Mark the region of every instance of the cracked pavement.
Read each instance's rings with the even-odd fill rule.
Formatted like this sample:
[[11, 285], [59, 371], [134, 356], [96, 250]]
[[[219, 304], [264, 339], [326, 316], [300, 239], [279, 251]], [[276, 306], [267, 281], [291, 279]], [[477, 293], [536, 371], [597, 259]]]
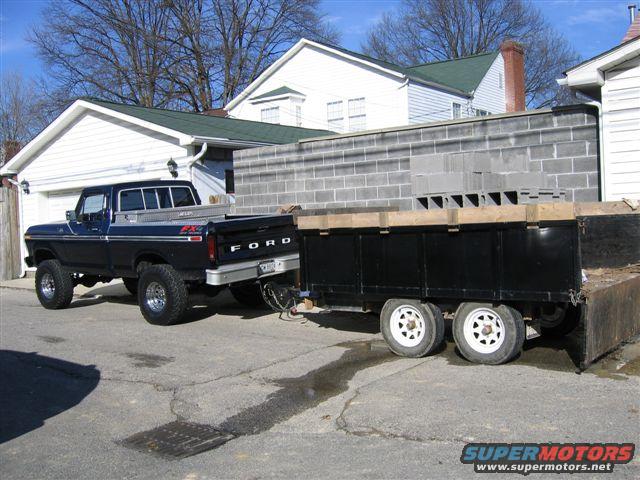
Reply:
[[[239, 307], [226, 292], [204, 305], [197, 297], [188, 322], [172, 327], [155, 327], [144, 322], [133, 299], [118, 284], [93, 289], [101, 297], [76, 299], [66, 311], [47, 311], [40, 307], [33, 291], [0, 289], [0, 470], [5, 478], [176, 478], [192, 480], [208, 478], [463, 478], [473, 475], [472, 467], [459, 462], [463, 445], [471, 441], [522, 442], [638, 442], [640, 438], [640, 344], [634, 344], [579, 376], [565, 353], [557, 344], [537, 343], [512, 364], [495, 367], [470, 364], [458, 357], [450, 343], [435, 356], [418, 359], [400, 358], [389, 354], [378, 332], [376, 316], [312, 311], [304, 323], [280, 321], [276, 314]], [[218, 448], [177, 462], [127, 449], [117, 442], [131, 435], [178, 419], [210, 425], [235, 433], [238, 437]], [[640, 478], [638, 454], [630, 465], [618, 465], [608, 478]]]

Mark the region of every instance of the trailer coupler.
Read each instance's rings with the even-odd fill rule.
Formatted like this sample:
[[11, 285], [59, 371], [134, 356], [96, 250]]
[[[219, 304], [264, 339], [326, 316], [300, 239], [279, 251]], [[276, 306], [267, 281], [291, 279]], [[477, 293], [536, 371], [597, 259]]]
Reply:
[[291, 286], [281, 285], [273, 281], [269, 281], [261, 284], [261, 293], [266, 304], [273, 310], [279, 313], [281, 319], [292, 320], [299, 320], [301, 316], [298, 312], [297, 304], [303, 301], [318, 298], [318, 296], [315, 292], [305, 291], [301, 291], [297, 288]]

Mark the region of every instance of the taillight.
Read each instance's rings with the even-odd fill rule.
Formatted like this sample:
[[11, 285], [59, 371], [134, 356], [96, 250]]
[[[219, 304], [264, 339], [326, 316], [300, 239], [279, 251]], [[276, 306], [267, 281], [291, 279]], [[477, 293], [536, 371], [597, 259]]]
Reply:
[[210, 234], [207, 236], [208, 256], [209, 260], [213, 263], [214, 262], [216, 257], [215, 252], [215, 248], [216, 248], [214, 235]]

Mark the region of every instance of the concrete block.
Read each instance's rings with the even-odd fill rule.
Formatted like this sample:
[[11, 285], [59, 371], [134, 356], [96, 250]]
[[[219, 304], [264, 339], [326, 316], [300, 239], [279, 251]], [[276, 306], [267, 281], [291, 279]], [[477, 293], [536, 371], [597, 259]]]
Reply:
[[590, 108], [592, 109], [587, 109], [585, 112], [585, 123], [588, 125], [593, 125], [597, 124], [598, 120], [598, 111], [594, 108]]
[[262, 183], [268, 183], [276, 181], [276, 172], [263, 172], [259, 174], [260, 182]]
[[337, 201], [335, 202], [330, 202], [326, 203], [325, 208], [330, 209], [334, 209], [345, 208], [345, 202], [341, 202]]
[[454, 139], [450, 140], [443, 140], [436, 142], [435, 148], [436, 153], [445, 153], [456, 152], [460, 151], [461, 143], [459, 139]]
[[423, 142], [428, 141], [439, 140], [446, 139], [446, 126], [435, 126], [433, 127], [421, 128], [421, 137]]
[[588, 176], [588, 186], [592, 188], [595, 187], [595, 188], [599, 188], [600, 184], [600, 176], [598, 172], [591, 172], [587, 174]]
[[545, 114], [529, 115], [529, 128], [533, 130], [534, 129], [539, 129], [554, 128], [555, 126], [554, 117], [552, 113], [543, 113]]
[[324, 189], [324, 179], [320, 178], [315, 178], [313, 179], [308, 179], [304, 180], [304, 190], [307, 191], [314, 191]]
[[351, 201], [355, 200], [355, 190], [353, 189], [339, 189], [335, 191], [335, 199], [338, 201]]
[[366, 187], [362, 188], [356, 188], [356, 199], [359, 200], [367, 200], [376, 199], [377, 197], [377, 187]]
[[482, 187], [482, 178], [481, 174], [457, 172], [455, 173], [451, 173], [433, 174], [428, 176], [428, 193], [438, 193], [461, 192], [469, 190], [480, 190]]
[[376, 168], [378, 172], [386, 172], [395, 171], [399, 170], [399, 159], [384, 159], [377, 161], [377, 168]]
[[422, 135], [420, 129], [416, 129], [412, 130], [404, 130], [398, 132], [397, 139], [399, 144], [414, 143], [418, 143], [422, 141]]
[[366, 185], [366, 176], [364, 175], [353, 175], [349, 176], [345, 176], [345, 187], [349, 188], [358, 187], [362, 187]]
[[399, 144], [397, 145], [391, 145], [387, 146], [387, 156], [390, 158], [396, 158], [400, 157], [409, 156], [411, 151], [410, 145], [406, 144]]
[[554, 112], [555, 122], [555, 126], [569, 126], [584, 125], [586, 122], [585, 114], [584, 111], [578, 111], [558, 111]]
[[515, 147], [511, 148], [505, 148], [501, 149], [501, 155], [500, 159], [493, 157], [492, 160], [492, 171], [497, 172], [515, 172], [526, 171], [527, 166], [529, 159], [528, 147]]
[[334, 150], [342, 150], [353, 149], [354, 147], [354, 142], [353, 137], [345, 137], [347, 138], [343, 138], [335, 139], [332, 141]]
[[303, 192], [296, 192], [295, 195], [296, 199], [296, 203], [301, 204], [311, 203], [315, 201], [315, 192], [313, 191], [307, 191]]
[[249, 162], [249, 171], [252, 172], [261, 172], [266, 170], [267, 169], [267, 165], [266, 160], [255, 160]]
[[276, 173], [276, 177], [277, 181], [286, 181], [293, 180], [295, 177], [295, 173], [294, 171], [287, 168], [279, 170]]
[[375, 161], [380, 159], [387, 158], [387, 151], [386, 147], [374, 147], [370, 148], [365, 148], [365, 160], [370, 161]]
[[344, 163], [350, 163], [358, 161], [365, 161], [365, 152], [364, 148], [355, 148], [352, 150], [347, 150], [343, 151]]
[[546, 173], [551, 173], [555, 174], [560, 173], [571, 173], [573, 170], [573, 161], [569, 158], [564, 159], [541, 160], [542, 167], [542, 171]]
[[329, 177], [324, 179], [324, 188], [328, 190], [329, 189], [345, 188], [345, 182], [344, 177]]
[[492, 148], [509, 147], [515, 145], [515, 138], [513, 134], [500, 134], [498, 135], [490, 135], [488, 138], [488, 148]]
[[483, 121], [479, 121], [473, 122], [473, 134], [475, 137], [491, 135], [496, 134], [500, 132], [500, 128], [499, 121], [495, 120], [485, 120]]
[[336, 164], [334, 167], [334, 171], [336, 176], [341, 176], [354, 175], [355, 173], [355, 165], [352, 163], [345, 163], [341, 164]]
[[485, 172], [481, 174], [481, 183], [482, 181], [481, 188], [484, 190], [499, 190], [503, 188], [503, 175], [496, 173], [489, 173]]
[[251, 185], [249, 184], [236, 184], [235, 186], [235, 190], [236, 196], [248, 195], [251, 194]]
[[303, 158], [303, 162], [304, 166], [308, 168], [323, 165], [324, 161], [323, 154], [319, 153], [314, 153], [316, 154], [306, 155]]
[[315, 153], [320, 153], [333, 151], [334, 148], [332, 140], [323, 140], [319, 141], [316, 141], [310, 142], [312, 146], [312, 152]]
[[584, 189], [577, 189], [573, 190], [573, 200], [577, 202], [594, 202], [599, 200], [599, 188], [586, 188]]
[[406, 184], [410, 182], [410, 173], [407, 169], [403, 171], [395, 172], [389, 172], [388, 177], [388, 181], [390, 185]]
[[400, 187], [396, 185], [397, 186], [382, 186], [378, 188], [378, 198], [384, 199], [395, 198], [400, 198]]
[[411, 175], [411, 193], [414, 195], [421, 195], [428, 194], [430, 191], [428, 177], [429, 176], [420, 174], [418, 175]]
[[540, 160], [533, 160], [529, 162], [529, 171], [536, 172], [541, 172], [542, 170], [542, 161]]
[[327, 152], [323, 154], [323, 163], [326, 165], [333, 165], [340, 164], [344, 162], [344, 156], [343, 151], [330, 151], [332, 152]]
[[333, 165], [325, 165], [321, 166], [318, 166], [314, 167], [314, 176], [317, 178], [323, 178], [325, 177], [334, 176], [335, 174]]
[[409, 157], [403, 157], [399, 159], [398, 165], [400, 170], [408, 170], [410, 167], [410, 161]]
[[529, 119], [527, 114], [522, 116], [517, 116], [508, 118], [504, 118], [499, 120], [500, 126], [500, 131], [503, 133], [510, 133], [529, 129]]
[[387, 173], [374, 173], [366, 175], [366, 186], [373, 186], [388, 185], [388, 178]]
[[375, 144], [377, 146], [386, 147], [390, 145], [394, 145], [398, 143], [399, 132], [395, 132], [385, 132], [374, 136]]
[[252, 208], [250, 207], [240, 207], [236, 206], [234, 209], [234, 212], [239, 215], [251, 215], [252, 213]]
[[583, 156], [587, 154], [587, 149], [585, 141], [577, 141], [573, 142], [560, 143], [556, 144], [556, 154], [558, 158]]
[[295, 171], [295, 180], [297, 181], [310, 178], [314, 178], [314, 173], [313, 169], [309, 168], [300, 168]]
[[410, 197], [412, 196], [412, 192], [411, 185], [409, 184], [403, 184], [405, 185], [400, 185], [400, 194], [401, 198], [405, 198]]
[[277, 195], [277, 204], [280, 205], [291, 204], [296, 203], [296, 194], [294, 193], [281, 193]]
[[[490, 172], [492, 167], [491, 156], [490, 151], [484, 150], [483, 151], [467, 152], [464, 153], [464, 162], [463, 167], [464, 171], [471, 172]], [[499, 156], [501, 152], [496, 151], [497, 155]]]
[[296, 144], [286, 144], [282, 145], [276, 145], [275, 148], [275, 155], [278, 156], [283, 156], [285, 157], [295, 153], [296, 149]]
[[410, 149], [410, 156], [417, 156], [431, 154], [435, 153], [435, 147], [433, 141], [423, 141], [423, 142], [411, 144]]
[[353, 139], [354, 148], [360, 148], [375, 147], [375, 139], [373, 135], [362, 135], [360, 136], [352, 137]]
[[570, 141], [572, 138], [571, 127], [561, 127], [541, 131], [541, 144], [550, 144], [559, 142]]
[[588, 156], [586, 157], [579, 157], [573, 159], [573, 172], [597, 172], [598, 168], [597, 156]]
[[369, 200], [366, 202], [366, 206], [369, 207], [385, 207], [389, 206], [389, 202], [390, 201], [386, 200], [376, 199], [378, 200]]
[[599, 149], [599, 145], [598, 141], [587, 141], [587, 154], [590, 156], [599, 156], [600, 154]]
[[274, 146], [266, 146], [264, 147], [260, 147], [258, 150], [258, 155], [260, 159], [264, 159], [266, 160], [274, 158], [276, 153], [276, 147]]
[[597, 126], [592, 124], [588, 125], [572, 127], [572, 138], [574, 141], [579, 140], [597, 140], [598, 136]]
[[288, 180], [286, 186], [286, 192], [293, 192], [304, 191], [304, 181], [306, 180]]
[[410, 157], [410, 171], [413, 173], [428, 173], [445, 172], [445, 156], [442, 154], [431, 154], [429, 155], [418, 155]]
[[586, 173], [573, 173], [567, 174], [557, 175], [557, 183], [559, 188], [584, 188], [588, 187], [588, 177]]
[[461, 172], [465, 170], [464, 165], [464, 153], [452, 153], [450, 154], [444, 155], [445, 163], [445, 172]]
[[321, 190], [315, 192], [315, 201], [318, 202], [330, 202], [335, 201], [335, 190]]
[[544, 173], [536, 172], [516, 172], [512, 173], [507, 173], [502, 176], [503, 188], [508, 189], [533, 188], [542, 188], [546, 187], [546, 176]]
[[542, 145], [535, 145], [531, 146], [529, 150], [531, 159], [547, 159], [554, 158], [555, 154], [555, 148], [553, 144], [546, 144]]
[[377, 165], [375, 161], [365, 161], [361, 162], [355, 162], [355, 173], [360, 174], [375, 173], [377, 170]]
[[268, 184], [268, 192], [271, 193], [276, 193], [285, 192], [286, 190], [286, 182], [282, 181], [275, 181]]
[[483, 136], [481, 137], [477, 137], [461, 138], [461, 151], [471, 151], [484, 150], [488, 148], [488, 142], [487, 137]]
[[407, 211], [412, 210], [412, 206], [413, 204], [412, 199], [406, 198], [404, 199], [393, 199], [389, 200], [389, 205], [392, 206], [396, 206], [401, 211]]
[[535, 145], [539, 145], [541, 141], [541, 135], [539, 131], [528, 131], [524, 132], [519, 132], [514, 135], [514, 145], [517, 146]]
[[464, 123], [449, 125], [446, 128], [447, 138], [451, 139], [454, 138], [469, 137], [473, 136], [473, 126], [471, 122], [466, 122], [468, 123]]
[[350, 208], [362, 207], [366, 207], [366, 201], [348, 201], [346, 202], [345, 203], [345, 207]]

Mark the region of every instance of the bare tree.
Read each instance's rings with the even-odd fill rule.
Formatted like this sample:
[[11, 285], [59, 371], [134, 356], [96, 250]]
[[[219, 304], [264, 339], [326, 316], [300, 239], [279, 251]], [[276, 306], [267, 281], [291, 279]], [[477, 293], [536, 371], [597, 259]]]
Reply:
[[273, 61], [301, 37], [335, 42], [337, 35], [318, 11], [319, 0], [56, 0], [45, 9], [43, 25], [35, 28], [30, 38], [49, 68], [49, 73], [68, 96], [93, 95], [122, 102], [150, 106], [173, 107], [201, 111], [224, 105], [255, 78]]
[[93, 95], [112, 100], [148, 106], [163, 106], [173, 99], [170, 82], [165, 78], [165, 72], [169, 69], [166, 42], [169, 19], [168, 10], [160, 0], [55, 0], [44, 9], [42, 25], [35, 27], [28, 39], [36, 46], [40, 56], [48, 67], [48, 73], [57, 83], [59, 90], [67, 94], [68, 99], [82, 95]]
[[367, 54], [404, 65], [410, 65], [466, 56], [498, 49], [501, 42], [507, 39], [519, 41], [525, 48], [525, 62], [527, 107], [540, 107], [556, 103], [563, 93], [554, 81], [562, 71], [578, 61], [579, 57], [564, 38], [548, 24], [538, 9], [529, 0], [404, 0], [397, 11], [384, 15], [378, 24], [372, 27], [362, 48]]
[[0, 82], [0, 166], [8, 160], [23, 146], [35, 136], [48, 122], [42, 111], [42, 101], [35, 82], [24, 78], [21, 74], [14, 72], [9, 72], [4, 74]]

